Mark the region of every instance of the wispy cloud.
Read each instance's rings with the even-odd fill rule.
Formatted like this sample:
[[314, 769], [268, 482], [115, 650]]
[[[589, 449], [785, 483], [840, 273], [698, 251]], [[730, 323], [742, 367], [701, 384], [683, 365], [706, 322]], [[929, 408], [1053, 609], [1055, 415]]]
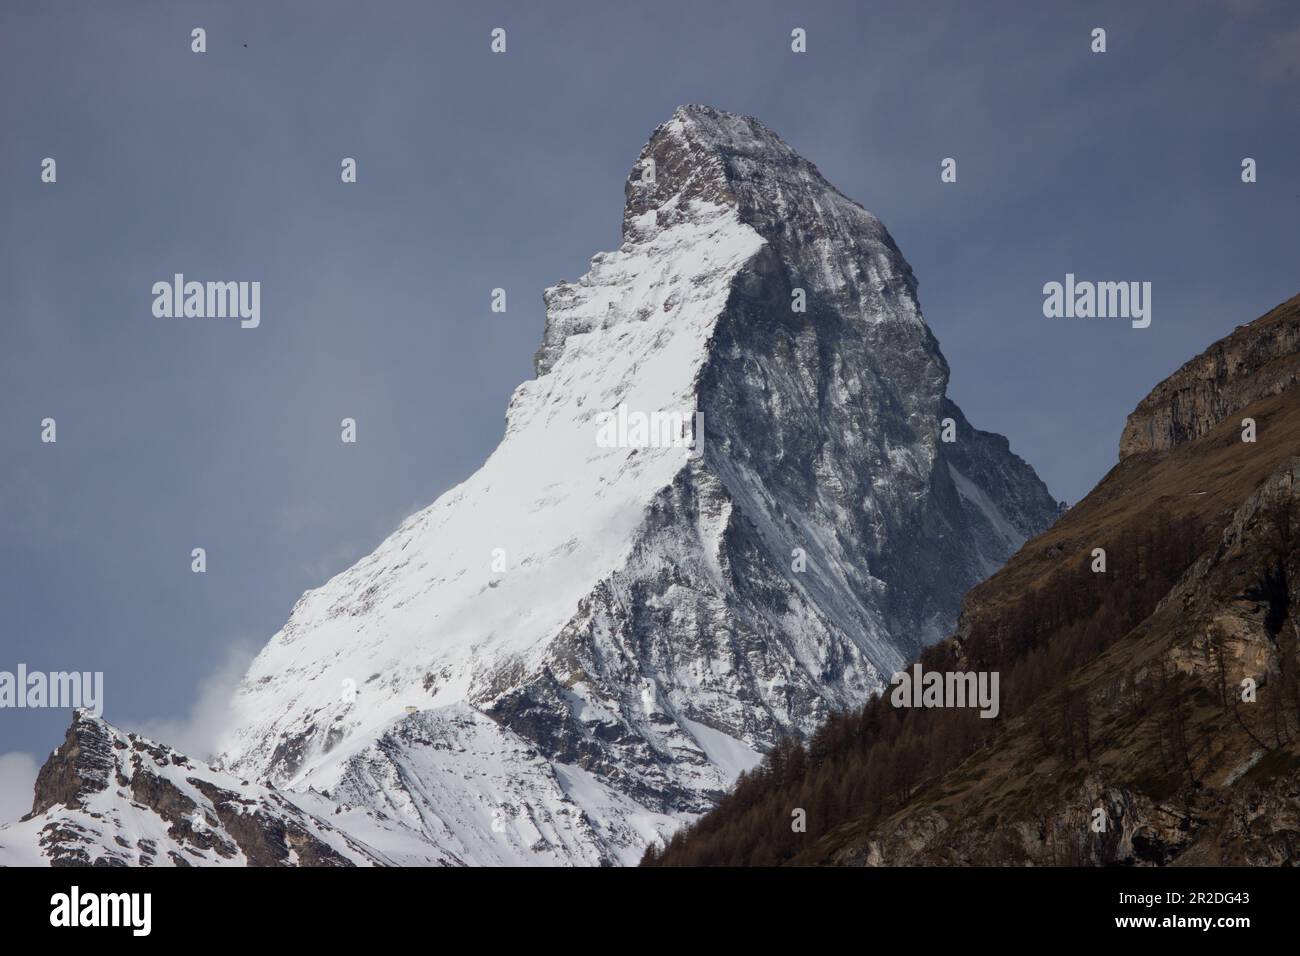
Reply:
[[177, 748], [190, 757], [208, 761], [214, 756], [223, 734], [230, 726], [232, 714], [230, 706], [233, 694], [259, 647], [256, 641], [244, 640], [229, 647], [216, 670], [199, 683], [193, 705], [188, 715], [179, 719], [163, 718], [146, 721], [137, 728], [142, 735]]
[[1268, 83], [1281, 83], [1300, 78], [1300, 26], [1296, 29], [1270, 37], [1265, 43], [1260, 62], [1261, 77]]
[[31, 810], [33, 799], [33, 789], [38, 770], [37, 760], [31, 755], [21, 752], [12, 752], [0, 755], [0, 823], [13, 822]]

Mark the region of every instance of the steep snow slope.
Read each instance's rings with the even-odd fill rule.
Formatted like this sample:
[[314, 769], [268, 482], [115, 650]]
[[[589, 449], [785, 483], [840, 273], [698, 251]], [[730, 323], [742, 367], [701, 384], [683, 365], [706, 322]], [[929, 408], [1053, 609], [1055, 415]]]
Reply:
[[[948, 368], [920, 314], [912, 273], [883, 226], [759, 122], [703, 107], [684, 107], [654, 133], [628, 182], [621, 249], [595, 256], [584, 278], [546, 290], [547, 321], [534, 379], [519, 386], [510, 403], [504, 440], [478, 473], [402, 524], [374, 553], [299, 601], [288, 622], [253, 663], [234, 703], [238, 719], [222, 760], [235, 773], [298, 789], [312, 788], [395, 819], [460, 862], [626, 862], [655, 834], [702, 810], [779, 735], [809, 733], [830, 708], [858, 703], [925, 645], [951, 630], [962, 594], [1056, 516], [1056, 506], [1030, 468], [1009, 452], [1004, 439], [972, 429], [945, 396]], [[632, 413], [703, 413], [698, 447], [601, 447], [602, 416], [621, 407]], [[958, 442], [941, 442], [942, 420], [957, 421]]]

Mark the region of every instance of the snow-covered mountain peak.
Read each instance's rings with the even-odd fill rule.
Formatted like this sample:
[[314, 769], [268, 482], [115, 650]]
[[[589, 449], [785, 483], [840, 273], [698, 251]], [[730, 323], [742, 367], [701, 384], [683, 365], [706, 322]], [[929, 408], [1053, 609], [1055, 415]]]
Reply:
[[[237, 718], [222, 764], [243, 776], [365, 803], [457, 861], [619, 862], [634, 858], [647, 840], [703, 809], [775, 739], [810, 733], [830, 709], [859, 703], [920, 649], [951, 630], [962, 594], [1055, 517], [1055, 505], [1032, 471], [998, 437], [974, 430], [945, 395], [948, 367], [921, 316], [912, 273], [883, 226], [756, 120], [697, 106], [682, 108], [649, 138], [628, 182], [622, 246], [594, 257], [586, 276], [546, 289], [547, 320], [533, 378], [511, 397], [504, 440], [478, 472], [409, 519], [370, 555], [303, 598], [252, 665], [233, 703]], [[668, 428], [608, 433], [611, 416], [679, 416]], [[513, 781], [499, 807], [488, 806], [484, 780]], [[940, 441], [943, 419], [954, 419], [957, 442]]]

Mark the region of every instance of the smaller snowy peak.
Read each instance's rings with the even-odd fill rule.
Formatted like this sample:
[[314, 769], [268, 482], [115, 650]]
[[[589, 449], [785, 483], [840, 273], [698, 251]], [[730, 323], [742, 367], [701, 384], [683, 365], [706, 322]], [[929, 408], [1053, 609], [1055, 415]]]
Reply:
[[64, 740], [37, 774], [32, 811], [16, 823], [0, 826], [0, 865], [162, 866], [219, 865], [314, 866], [385, 865], [388, 860], [276, 790], [221, 773], [166, 746], [133, 734], [125, 734], [85, 711], [76, 711]]

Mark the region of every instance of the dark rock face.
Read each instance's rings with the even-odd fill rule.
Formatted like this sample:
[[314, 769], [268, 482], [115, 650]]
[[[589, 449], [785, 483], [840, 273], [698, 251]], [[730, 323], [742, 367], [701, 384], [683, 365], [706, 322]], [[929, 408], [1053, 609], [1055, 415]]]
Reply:
[[[945, 394], [949, 368], [919, 310], [913, 273], [882, 223], [826, 182], [816, 168], [754, 119], [702, 107], [685, 107], [652, 135], [626, 185], [624, 241], [634, 246], [698, 216], [698, 202], [727, 208], [765, 243], [734, 277], [694, 391], [705, 429], [704, 454], [655, 498], [627, 566], [595, 589], [547, 653], [547, 670], [499, 698], [484, 697], [486, 711], [548, 754], [606, 770], [623, 769], [617, 779], [656, 808], [697, 811], [709, 804], [709, 794], [688, 799], [661, 779], [666, 759], [689, 761], [690, 746], [655, 746], [637, 724], [646, 718], [665, 737], [679, 715], [765, 749], [784, 734], [808, 734], [832, 708], [856, 705], [927, 645], [952, 632], [964, 592], [1001, 565], [1022, 542], [1054, 521], [1060, 509], [1028, 464], [1010, 452], [1006, 438], [974, 429]], [[569, 339], [608, 319], [576, 307], [572, 288], [563, 284], [548, 292], [548, 323], [536, 364], [539, 375], [553, 370]], [[574, 717], [581, 706], [550, 685], [593, 687], [616, 718], [599, 732]], [[648, 674], [664, 694], [663, 709], [641, 707], [638, 690]], [[692, 676], [702, 661], [718, 661], [702, 681]], [[944, 420], [951, 418], [957, 440], [941, 441]], [[806, 310], [791, 308], [801, 294]]]
[[83, 800], [91, 794], [101, 792], [110, 785], [116, 765], [113, 739], [101, 732], [100, 726], [91, 720], [73, 719], [63, 742], [40, 769], [35, 783], [33, 807], [24, 820], [40, 815], [53, 806], [60, 804], [72, 809], [83, 807]]
[[[651, 865], [820, 864], [867, 865], [1295, 865], [1300, 862], [1300, 445], [1300, 393], [1292, 373], [1300, 359], [1298, 297], [1219, 342], [1155, 389], [1128, 421], [1125, 456], [1094, 490], [966, 596], [957, 632], [922, 658], [927, 670], [999, 672], [1003, 707], [995, 721], [952, 707], [895, 714], [887, 698], [827, 724], [816, 756], [786, 748], [715, 811], [645, 861]], [[961, 474], [1004, 475], [998, 483], [1014, 498], [1017, 482], [1001, 468], [1006, 450], [990, 437], [956, 443], [950, 460]], [[803, 839], [792, 837], [782, 815], [830, 779], [853, 796], [846, 804], [826, 801]], [[1241, 417], [1257, 421], [1257, 441], [1242, 441]]]

